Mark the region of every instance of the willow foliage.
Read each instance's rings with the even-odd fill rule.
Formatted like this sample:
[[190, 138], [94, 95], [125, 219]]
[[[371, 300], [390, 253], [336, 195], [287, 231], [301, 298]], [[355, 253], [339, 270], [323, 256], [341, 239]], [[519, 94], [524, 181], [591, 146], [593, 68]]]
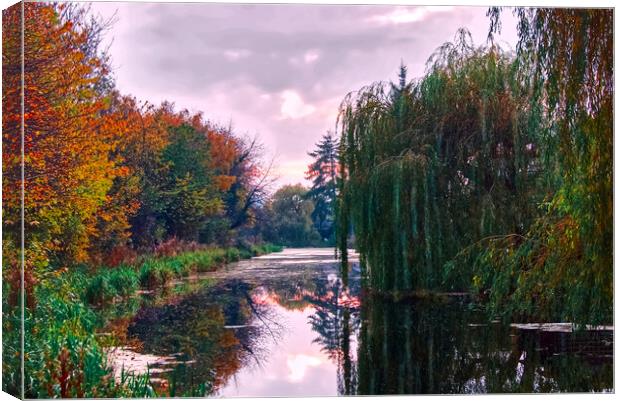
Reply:
[[346, 97], [341, 107], [341, 172], [338, 217], [340, 251], [346, 253], [346, 234], [352, 225], [362, 260], [362, 265], [370, 287], [377, 291], [404, 292], [414, 290], [443, 288], [467, 288], [472, 277], [469, 268], [451, 263], [455, 255], [465, 247], [483, 238], [508, 233], [523, 233], [534, 215], [537, 193], [532, 191], [540, 173], [536, 165], [537, 141], [535, 131], [528, 129], [533, 119], [527, 92], [518, 79], [515, 59], [496, 46], [475, 48], [468, 31], [460, 30], [454, 43], [446, 43], [429, 59], [427, 73], [422, 79], [407, 84], [405, 77], [406, 70], [402, 66], [399, 85], [376, 83]]
[[[407, 84], [402, 69], [400, 85], [377, 83], [345, 98], [341, 108], [341, 158], [340, 197], [338, 207], [339, 247], [344, 254], [347, 231], [353, 227], [369, 286], [378, 291], [398, 292], [404, 290], [472, 287], [488, 298], [491, 313], [513, 319], [526, 318], [592, 323], [611, 322], [613, 291], [613, 208], [612, 185], [613, 119], [613, 11], [600, 9], [517, 9], [519, 38], [516, 54], [506, 54], [493, 44], [485, 48], [474, 48], [466, 31], [459, 31], [456, 42], [442, 45], [429, 60], [426, 76]], [[491, 9], [491, 36], [499, 27], [499, 9]]]
[[[613, 11], [601, 9], [517, 9], [519, 36], [518, 50], [519, 70], [531, 94], [530, 105], [544, 104], [543, 122], [538, 128], [544, 138], [545, 169], [554, 190], [545, 207], [544, 213], [533, 224], [523, 241], [517, 243], [501, 238], [486, 244], [476, 264], [476, 286], [490, 289], [492, 310], [497, 313], [535, 315], [545, 319], [557, 319], [586, 323], [610, 322], [612, 318], [613, 298], [613, 195], [612, 191], [613, 119]], [[490, 11], [494, 29], [498, 26], [498, 9]]]

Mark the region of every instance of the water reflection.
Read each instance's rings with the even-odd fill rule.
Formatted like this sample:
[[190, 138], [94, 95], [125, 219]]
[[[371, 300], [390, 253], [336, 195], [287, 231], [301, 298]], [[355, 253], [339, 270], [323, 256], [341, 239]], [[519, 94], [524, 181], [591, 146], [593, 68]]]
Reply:
[[265, 305], [255, 303], [250, 295], [251, 287], [246, 283], [234, 280], [189, 295], [167, 305], [143, 307], [128, 328], [128, 336], [140, 342], [142, 352], [157, 355], [174, 355], [181, 362], [168, 376], [168, 381], [174, 392], [182, 393], [201, 383], [205, 383], [204, 393], [209, 394], [221, 387], [236, 372], [243, 366], [252, 363], [260, 364], [265, 358], [263, 343], [266, 337], [271, 337], [276, 341], [280, 329], [278, 324], [254, 325], [254, 320], [274, 322], [271, 309]]
[[523, 393], [568, 391], [574, 392], [611, 390], [613, 377], [611, 332], [569, 333], [528, 331], [518, 330], [492, 323], [486, 324], [478, 312], [465, 302], [451, 301], [442, 303], [432, 302], [406, 302], [398, 303], [377, 299], [365, 301], [362, 311], [362, 326], [360, 332], [358, 394], [496, 393], [509, 392]]
[[352, 394], [357, 384], [357, 374], [354, 356], [355, 348], [355, 336], [358, 331], [360, 323], [359, 314], [359, 279], [350, 280], [348, 289], [344, 287], [340, 279], [332, 279], [329, 285], [316, 287], [320, 289], [308, 300], [313, 306], [314, 312], [309, 319], [310, 326], [317, 336], [313, 341], [321, 345], [321, 351], [327, 354], [332, 361], [337, 364], [337, 380], [338, 394]]
[[337, 274], [338, 268], [330, 251], [288, 250], [282, 254], [241, 263], [219, 277], [217, 283], [165, 302], [144, 304], [131, 322], [124, 325], [128, 344], [136, 344], [140, 353], [174, 356], [178, 363], [164, 368], [167, 372], [155, 374], [170, 395], [191, 394], [198, 396], [298, 396], [337, 395], [510, 392], [595, 391], [613, 389], [612, 332], [574, 334], [521, 330], [487, 322], [471, 304], [462, 299], [452, 299], [441, 302], [393, 302], [363, 294], [357, 264], [353, 262], [346, 288]]

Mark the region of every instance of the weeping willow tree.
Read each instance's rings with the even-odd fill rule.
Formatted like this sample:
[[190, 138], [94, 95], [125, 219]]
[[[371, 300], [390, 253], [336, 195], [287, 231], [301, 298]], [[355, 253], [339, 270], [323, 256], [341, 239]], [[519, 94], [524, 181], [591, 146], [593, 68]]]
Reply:
[[[511, 318], [557, 320], [585, 323], [611, 322], [613, 302], [613, 210], [612, 177], [613, 125], [613, 11], [600, 9], [517, 9], [519, 38], [516, 54], [507, 54], [491, 43], [488, 47], [474, 48], [466, 31], [459, 31], [456, 41], [440, 47], [430, 59], [426, 76], [408, 84], [402, 68], [399, 84], [376, 83], [346, 97], [341, 108], [341, 164], [338, 209], [338, 246], [346, 261], [346, 239], [352, 227], [362, 259], [362, 266], [369, 288], [388, 293], [421, 289], [473, 288], [487, 298], [491, 314]], [[499, 29], [499, 9], [491, 9], [491, 34]]]
[[[538, 129], [542, 138], [540, 152], [549, 156], [543, 158], [545, 174], [553, 189], [552, 195], [547, 197], [542, 214], [518, 242], [506, 236], [480, 243], [480, 249], [474, 250], [476, 270], [475, 287], [489, 291], [491, 311], [508, 316], [537, 316], [543, 319], [558, 319], [582, 323], [608, 323], [612, 321], [613, 295], [613, 190], [612, 186], [613, 124], [613, 10], [597, 9], [517, 9], [519, 40], [517, 48], [520, 74], [530, 93], [529, 102], [531, 106], [544, 105], [540, 112], [542, 116]], [[499, 9], [490, 9], [492, 33], [499, 28]]]
[[346, 97], [340, 110], [341, 150], [338, 213], [339, 247], [346, 260], [346, 240], [351, 226], [361, 257], [363, 272], [371, 289], [382, 292], [401, 293], [410, 291], [443, 288], [467, 288], [471, 280], [471, 268], [450, 262], [463, 248], [484, 238], [509, 233], [524, 234], [535, 214], [539, 171], [535, 166], [538, 150], [536, 131], [528, 129], [535, 118], [526, 90], [518, 78], [515, 58], [495, 46], [475, 48], [467, 31], [459, 30], [454, 43], [443, 44], [429, 59], [426, 76], [416, 81], [406, 82], [406, 68], [401, 66], [398, 84], [376, 83]]

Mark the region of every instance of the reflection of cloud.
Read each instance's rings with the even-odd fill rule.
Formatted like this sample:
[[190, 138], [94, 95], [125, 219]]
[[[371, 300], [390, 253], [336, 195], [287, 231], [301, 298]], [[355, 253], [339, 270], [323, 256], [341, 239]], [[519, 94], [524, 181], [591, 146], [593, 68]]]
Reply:
[[302, 381], [305, 375], [306, 371], [309, 367], [315, 367], [321, 365], [321, 360], [317, 357], [309, 355], [298, 354], [296, 355], [289, 355], [287, 358], [287, 365], [289, 369], [289, 373], [288, 377], [290, 381], [294, 382], [298, 382]]
[[376, 15], [369, 18], [370, 21], [374, 21], [383, 24], [397, 24], [417, 22], [424, 20], [429, 15], [432, 13], [452, 11], [453, 7], [445, 6], [434, 7], [432, 6], [423, 6], [425, 7], [403, 8], [398, 8], [389, 13]]
[[315, 107], [309, 104], [304, 103], [302, 99], [298, 93], [292, 90], [286, 90], [282, 92], [281, 97], [283, 101], [281, 108], [281, 117], [295, 119], [307, 116], [311, 114], [315, 111]]

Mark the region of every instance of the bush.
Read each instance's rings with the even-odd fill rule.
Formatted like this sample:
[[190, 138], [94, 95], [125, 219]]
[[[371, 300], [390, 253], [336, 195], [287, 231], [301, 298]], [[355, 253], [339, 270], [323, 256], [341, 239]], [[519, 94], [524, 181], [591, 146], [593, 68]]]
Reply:
[[264, 244], [265, 249], [265, 253], [281, 252], [283, 250], [283, 246], [279, 245], [275, 245], [270, 243], [265, 243], [267, 244]]
[[241, 248], [240, 251], [240, 258], [243, 259], [250, 259], [252, 256], [252, 252], [247, 248]]
[[161, 260], [149, 259], [144, 262], [140, 270], [140, 284], [145, 287], [150, 288], [161, 286], [165, 286], [173, 277], [174, 273], [170, 266]]
[[138, 257], [136, 251], [129, 247], [125, 245], [112, 248], [108, 254], [103, 257], [103, 262], [106, 266], [115, 267], [124, 264], [134, 264]]
[[278, 252], [282, 251], [283, 247], [282, 246], [274, 245], [269, 243], [265, 243], [265, 244], [256, 245], [252, 245], [250, 249], [252, 256], [259, 256], [274, 252]]
[[174, 237], [156, 246], [154, 250], [154, 255], [157, 257], [170, 257], [180, 255], [184, 253], [191, 252], [197, 252], [205, 249], [205, 246], [193, 241], [190, 242], [177, 239], [178, 238]]
[[227, 262], [234, 262], [239, 261], [241, 257], [240, 252], [237, 248], [227, 248], [226, 251], [226, 258]]
[[91, 304], [98, 304], [112, 299], [116, 294], [115, 288], [111, 285], [107, 272], [102, 272], [93, 277], [90, 281], [86, 289], [85, 294], [85, 300]]
[[131, 295], [135, 293], [139, 286], [139, 280], [136, 271], [130, 267], [122, 266], [112, 270], [110, 270], [108, 274], [109, 278], [109, 283], [116, 293], [116, 295], [125, 296]]
[[226, 254], [225, 250], [217, 248], [216, 248], [209, 251], [211, 254], [215, 263], [218, 264], [222, 264], [227, 262]]

